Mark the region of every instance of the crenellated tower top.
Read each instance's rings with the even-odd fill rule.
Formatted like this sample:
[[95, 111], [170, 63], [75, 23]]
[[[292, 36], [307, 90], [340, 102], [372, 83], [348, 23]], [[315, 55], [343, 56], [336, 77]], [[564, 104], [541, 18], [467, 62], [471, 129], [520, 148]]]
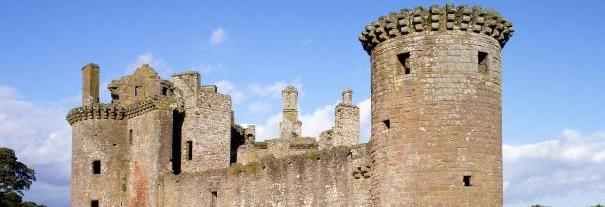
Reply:
[[505, 45], [509, 38], [513, 35], [514, 29], [512, 23], [503, 17], [497, 12], [490, 9], [484, 9], [478, 6], [471, 8], [466, 5], [456, 7], [452, 4], [446, 4], [444, 8], [437, 5], [433, 5], [429, 8], [418, 7], [412, 10], [408, 9], [403, 9], [398, 12], [392, 12], [388, 15], [381, 17], [376, 21], [367, 25], [359, 37], [363, 47], [370, 54], [375, 46], [386, 40], [399, 36], [422, 32], [438, 32], [456, 30], [484, 34], [492, 37], [499, 42], [501, 47]]

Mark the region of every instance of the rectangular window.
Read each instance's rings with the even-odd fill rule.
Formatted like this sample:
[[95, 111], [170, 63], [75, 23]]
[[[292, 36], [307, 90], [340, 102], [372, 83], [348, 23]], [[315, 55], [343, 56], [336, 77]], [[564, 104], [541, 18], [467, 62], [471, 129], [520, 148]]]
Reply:
[[482, 74], [487, 74], [488, 70], [488, 53], [479, 51], [478, 54], [478, 68], [479, 72], [484, 73]]
[[130, 129], [128, 135], [128, 140], [130, 145], [132, 145], [133, 141], [133, 131], [134, 130]]
[[140, 86], [135, 86], [135, 96], [143, 95], [142, 94], [142, 87]]
[[187, 158], [188, 160], [192, 160], [192, 152], [193, 154], [192, 150], [193, 144], [192, 146], [192, 141], [187, 141]]
[[218, 196], [217, 191], [212, 191], [211, 194], [211, 205], [209, 206], [213, 207], [216, 207], [217, 205]]
[[91, 203], [91, 207], [99, 207], [99, 201], [97, 200], [92, 200]]
[[464, 186], [471, 186], [471, 176], [464, 176], [463, 178]]
[[100, 160], [96, 160], [94, 161], [93, 162], [93, 174], [100, 174], [101, 172], [101, 164]]
[[397, 55], [398, 60], [400, 64], [401, 72], [399, 72], [400, 75], [402, 71], [404, 75], [411, 74], [410, 55], [410, 53], [408, 52], [404, 53], [402, 53]]

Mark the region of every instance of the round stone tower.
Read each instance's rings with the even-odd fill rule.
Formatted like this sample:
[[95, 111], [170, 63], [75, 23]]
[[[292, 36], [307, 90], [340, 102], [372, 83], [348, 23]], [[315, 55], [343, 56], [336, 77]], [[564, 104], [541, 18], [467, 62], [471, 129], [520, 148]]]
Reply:
[[372, 178], [370, 199], [373, 206], [503, 206], [501, 111], [501, 50], [513, 32], [512, 24], [494, 11], [475, 7], [462, 6], [456, 7], [449, 4], [444, 7], [434, 5], [429, 8], [404, 9], [385, 16], [367, 26], [360, 36], [361, 43], [371, 57], [371, 80], [372, 118], [371, 153], [374, 172]]
[[128, 145], [126, 141], [126, 109], [118, 106], [99, 103], [99, 66], [95, 64], [88, 64], [82, 68], [83, 79], [82, 106], [71, 110], [66, 118], [72, 129], [72, 145], [71, 206], [121, 206], [126, 203], [126, 174], [128, 155]]

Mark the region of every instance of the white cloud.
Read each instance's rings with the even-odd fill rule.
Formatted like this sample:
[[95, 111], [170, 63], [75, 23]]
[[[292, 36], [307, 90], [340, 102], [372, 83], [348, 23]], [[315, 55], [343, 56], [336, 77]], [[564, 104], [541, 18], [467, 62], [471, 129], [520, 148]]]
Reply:
[[252, 95], [259, 96], [268, 96], [273, 98], [277, 98], [281, 97], [281, 91], [288, 86], [293, 86], [298, 89], [299, 93], [299, 98], [302, 90], [302, 84], [297, 80], [293, 82], [280, 81], [269, 84], [252, 84], [247, 87], [246, 91]]
[[319, 137], [319, 134], [323, 131], [331, 128], [334, 124], [334, 109], [336, 104], [331, 105], [326, 105], [315, 109], [313, 113], [309, 114], [304, 114], [299, 117], [302, 123], [302, 135], [310, 137]]
[[231, 81], [227, 81], [223, 80], [224, 81], [219, 81], [213, 84], [217, 86], [219, 92], [225, 94], [230, 95], [233, 101], [233, 102], [237, 104], [242, 102], [246, 97], [245, 93], [239, 90], [238, 89]]
[[357, 105], [360, 109], [360, 141], [361, 143], [365, 143], [369, 141], [371, 130], [371, 100], [370, 98], [366, 98], [357, 104]]
[[222, 72], [226, 70], [226, 68], [222, 63], [210, 64], [206, 63], [202, 63], [200, 67], [197, 69], [192, 69], [200, 72], [202, 76], [208, 76], [208, 75], [213, 73]]
[[146, 52], [146, 53], [141, 54], [136, 57], [135, 61], [127, 65], [126, 70], [126, 74], [130, 75], [132, 73], [140, 66], [144, 64], [148, 64], [159, 74], [164, 77], [169, 77], [170, 74], [171, 76], [172, 70], [164, 63], [163, 59], [152, 56], [154, 55], [150, 52]]
[[281, 114], [276, 114], [272, 116], [263, 124], [256, 124], [256, 139], [257, 141], [261, 141], [269, 139], [277, 138], [279, 134], [279, 125], [281, 118]]
[[[66, 108], [60, 104], [42, 104], [34, 103], [20, 97], [15, 89], [5, 86], [0, 86], [0, 146], [7, 147], [14, 149], [19, 160], [35, 170], [38, 180], [33, 183], [31, 190], [26, 192], [25, 200], [30, 200], [52, 206], [67, 206], [69, 202], [70, 169], [71, 155], [71, 132], [65, 120]], [[59, 197], [51, 197], [46, 195], [64, 195]]]
[[506, 204], [535, 202], [550, 198], [564, 197], [579, 192], [583, 194], [594, 192], [601, 192], [605, 191], [605, 147], [605, 140], [596, 136], [582, 136], [578, 131], [566, 129], [562, 133], [559, 139], [545, 141], [537, 143], [516, 146], [504, 145], [503, 150], [505, 194]]
[[213, 31], [210, 37], [210, 44], [214, 46], [217, 46], [223, 44], [227, 37], [226, 31], [221, 27], [218, 28], [214, 30]]
[[0, 85], [0, 97], [9, 97], [14, 96], [16, 95], [16, 91], [12, 88], [5, 86]]

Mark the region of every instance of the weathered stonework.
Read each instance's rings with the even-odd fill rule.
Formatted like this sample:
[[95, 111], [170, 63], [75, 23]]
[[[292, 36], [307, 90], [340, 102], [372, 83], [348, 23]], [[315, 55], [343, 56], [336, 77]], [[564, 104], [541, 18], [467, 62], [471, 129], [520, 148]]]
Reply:
[[261, 142], [255, 140], [255, 125], [239, 126], [235, 120], [230, 96], [217, 93], [217, 86], [202, 84], [199, 72], [175, 73], [170, 81], [161, 79], [149, 65], [142, 65], [132, 74], [111, 82], [108, 88], [112, 97], [111, 104], [98, 103], [100, 66], [91, 63], [83, 67], [82, 106], [70, 111], [66, 118], [72, 127], [72, 206], [92, 206], [95, 200], [102, 206], [155, 207], [213, 206], [502, 206], [501, 89], [501, 49], [513, 33], [512, 24], [491, 10], [447, 5], [391, 13], [366, 27], [359, 39], [371, 58], [372, 135], [368, 144], [359, 144], [359, 108], [353, 104], [351, 90], [343, 90], [341, 103], [336, 106], [334, 126], [321, 133], [319, 138], [302, 137], [297, 105], [298, 90], [290, 86], [282, 91], [283, 111], [279, 137]]

